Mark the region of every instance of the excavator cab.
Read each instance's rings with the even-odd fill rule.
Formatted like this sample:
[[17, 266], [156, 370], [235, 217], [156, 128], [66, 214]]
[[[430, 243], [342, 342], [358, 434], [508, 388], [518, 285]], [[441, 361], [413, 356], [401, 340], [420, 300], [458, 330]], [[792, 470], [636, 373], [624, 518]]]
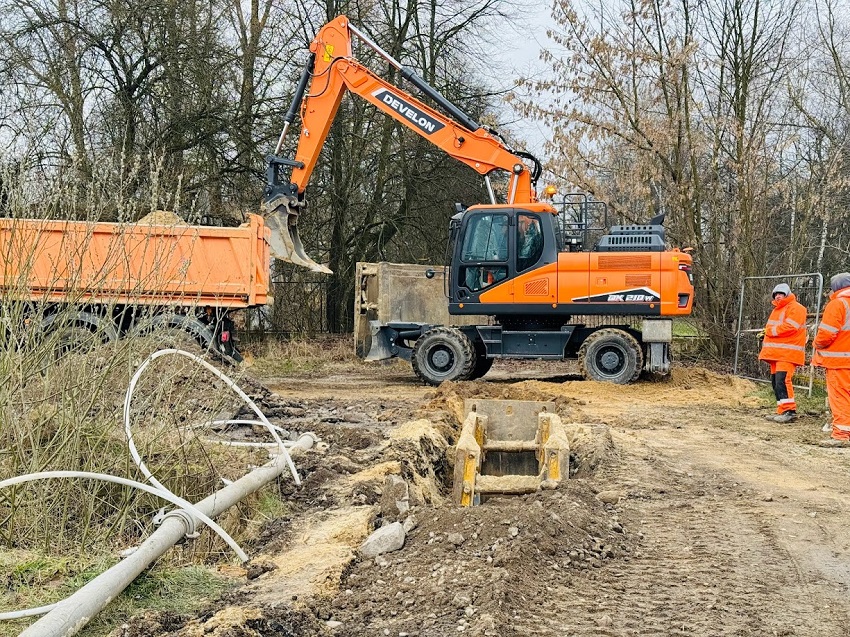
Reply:
[[558, 251], [562, 249], [558, 241], [553, 215], [541, 205], [531, 205], [521, 207], [499, 206], [474, 206], [466, 210], [462, 218], [452, 220], [457, 229], [451, 233], [451, 260], [448, 295], [451, 303], [461, 304], [478, 302], [481, 296], [493, 286], [535, 268], [556, 262]]

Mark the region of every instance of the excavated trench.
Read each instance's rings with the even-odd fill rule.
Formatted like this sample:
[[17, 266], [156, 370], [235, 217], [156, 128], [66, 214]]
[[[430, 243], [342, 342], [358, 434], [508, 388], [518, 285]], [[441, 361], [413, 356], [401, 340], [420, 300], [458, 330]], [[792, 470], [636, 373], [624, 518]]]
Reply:
[[[600, 467], [616, 456], [606, 425], [575, 425], [570, 451], [570, 477], [557, 488], [519, 496], [492, 497], [479, 506], [461, 509], [451, 504], [453, 474], [452, 451], [464, 416], [463, 403], [469, 397], [520, 400], [540, 398], [532, 392], [483, 383], [446, 384], [433, 392], [398, 425], [361, 411], [346, 421], [344, 404], [296, 405], [254, 387], [257, 399], [284, 429], [311, 428], [329, 445], [323, 453], [307, 453], [298, 461], [303, 483], [299, 489], [284, 481], [279, 489], [293, 511], [265, 526], [249, 549], [253, 558], [246, 571], [246, 584], [215, 603], [202, 615], [175, 628], [175, 618], [150, 616], [132, 621], [121, 637], [144, 635], [396, 635], [444, 635], [466, 632], [477, 635], [511, 635], [505, 627], [519, 614], [530, 613], [531, 601], [546, 595], [547, 583], [628, 555], [632, 546], [610, 503], [601, 501], [591, 480]], [[401, 521], [407, 530], [403, 548], [368, 559], [357, 554], [361, 543], [375, 528]], [[555, 400], [555, 409], [570, 424], [573, 414], [569, 399]]]

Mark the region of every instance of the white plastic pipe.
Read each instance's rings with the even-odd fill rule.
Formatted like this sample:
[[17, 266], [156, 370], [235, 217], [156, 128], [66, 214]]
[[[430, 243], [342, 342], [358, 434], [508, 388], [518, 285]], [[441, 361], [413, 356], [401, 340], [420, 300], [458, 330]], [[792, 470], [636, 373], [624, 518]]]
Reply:
[[0, 614], [0, 620], [4, 621], [24, 618], [46, 614], [56, 606], [56, 603], [44, 606], [14, 611], [7, 612]]
[[[277, 449], [278, 447], [277, 443], [269, 442], [241, 441], [219, 438], [203, 438], [202, 440], [207, 443], [224, 445], [225, 446], [254, 448]], [[305, 436], [310, 437], [313, 443], [318, 442], [318, 438], [313, 432], [306, 432], [300, 435], [298, 441], [284, 441], [284, 446], [288, 449], [298, 446], [304, 447], [298, 443]]]
[[47, 479], [64, 478], [85, 478], [105, 481], [139, 489], [172, 503], [195, 516], [207, 525], [223, 539], [237, 554], [243, 562], [249, 559], [247, 555], [232, 538], [216, 523], [194, 505], [170, 492], [122, 477], [98, 473], [67, 470], [59, 470], [28, 474], [7, 479], [0, 482], [0, 489], [29, 482]]
[[[194, 426], [193, 428], [203, 428], [220, 426], [235, 425], [266, 426], [266, 423], [259, 420], [241, 419], [232, 419], [230, 420], [223, 420], [209, 421], [209, 422]], [[277, 431], [281, 434], [288, 436], [291, 432], [275, 425], [271, 425], [271, 428]]]
[[285, 458], [296, 485], [300, 485], [301, 481], [296, 469], [275, 428], [257, 406], [234, 381], [203, 359], [193, 354], [182, 350], [169, 348], [157, 351], [150, 355], [137, 370], [131, 380], [125, 397], [123, 414], [125, 430], [131, 455], [139, 468], [150, 482], [164, 490], [169, 491], [152, 474], [139, 455], [134, 442], [130, 425], [131, 419], [131, 402], [135, 387], [144, 370], [156, 359], [168, 355], [180, 355], [195, 361], [221, 380], [247, 403], [266, 427], [279, 447], [281, 455]]
[[[19, 637], [70, 637], [78, 632], [129, 585], [134, 579], [182, 538], [188, 530], [184, 521], [177, 517], [168, 517], [162, 524], [136, 551], [55, 606], [52, 610], [21, 633]], [[286, 470], [288, 464], [285, 457], [279, 455], [274, 461], [253, 471], [196, 504], [195, 509], [210, 517], [216, 517], [247, 496], [278, 477]], [[312, 445], [312, 437], [303, 436], [299, 441], [306, 448]]]
[[[89, 472], [73, 471], [48, 471], [14, 477], [0, 482], [0, 489], [29, 482], [48, 479], [69, 478], [76, 478], [95, 479], [140, 489], [174, 504], [187, 512], [190, 511], [181, 505], [182, 499], [145, 484], [117, 476]], [[243, 562], [248, 560], [248, 557], [231, 536], [205, 514], [190, 505], [191, 513], [205, 523], [225, 541], [237, 554]], [[8, 612], [0, 613], [0, 621], [16, 619], [32, 616], [42, 615], [49, 612], [55, 608], [58, 604], [53, 604], [44, 606]]]

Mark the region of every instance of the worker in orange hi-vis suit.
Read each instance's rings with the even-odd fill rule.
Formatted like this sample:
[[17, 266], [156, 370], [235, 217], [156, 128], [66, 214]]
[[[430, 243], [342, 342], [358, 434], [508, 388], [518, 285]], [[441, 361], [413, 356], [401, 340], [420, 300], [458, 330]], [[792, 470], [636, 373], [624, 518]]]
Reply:
[[795, 368], [805, 363], [805, 347], [807, 340], [806, 321], [807, 309], [799, 303], [787, 284], [781, 283], [774, 288], [772, 294], [774, 308], [763, 331], [763, 342], [759, 359], [769, 363], [773, 388], [777, 403], [777, 414], [769, 417], [773, 422], [788, 423], [796, 419], [796, 405], [792, 382]]
[[828, 398], [833, 417], [832, 438], [837, 441], [850, 441], [850, 273], [845, 272], [833, 276], [830, 282], [831, 292], [829, 303], [826, 305], [814, 342], [815, 351], [812, 363], [825, 369]]

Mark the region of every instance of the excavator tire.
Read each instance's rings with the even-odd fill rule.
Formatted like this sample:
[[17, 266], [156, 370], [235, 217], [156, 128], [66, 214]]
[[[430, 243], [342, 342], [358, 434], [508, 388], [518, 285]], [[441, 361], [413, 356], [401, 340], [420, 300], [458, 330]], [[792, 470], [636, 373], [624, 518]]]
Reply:
[[468, 337], [459, 330], [451, 327], [438, 327], [428, 331], [417, 340], [413, 349], [411, 361], [413, 369], [417, 376], [428, 384], [436, 386], [444, 381], [467, 380], [474, 371], [476, 359], [474, 346]]
[[486, 357], [486, 351], [483, 344], [475, 344], [475, 363], [473, 369], [468, 378], [470, 380], [474, 380], [484, 377], [491, 368], [494, 362], [494, 359]]
[[585, 378], [594, 380], [619, 384], [628, 384], [635, 381], [639, 376], [643, 367], [643, 352], [637, 339], [627, 332], [619, 329], [607, 328], [596, 331], [586, 339], [579, 350], [578, 357], [579, 366]]

